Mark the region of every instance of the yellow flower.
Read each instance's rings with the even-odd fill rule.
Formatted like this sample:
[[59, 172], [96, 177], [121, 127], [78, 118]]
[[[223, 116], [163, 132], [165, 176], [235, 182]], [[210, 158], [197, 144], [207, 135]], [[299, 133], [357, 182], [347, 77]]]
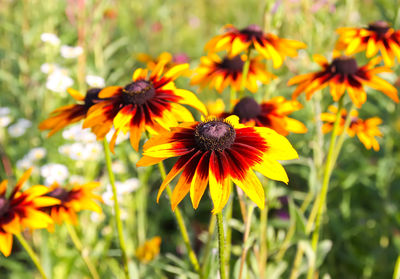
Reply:
[[160, 253], [161, 237], [157, 236], [151, 239], [146, 241], [144, 244], [137, 248], [136, 252], [136, 256], [138, 260], [144, 263], [147, 263], [151, 261]]
[[253, 169], [270, 178], [288, 183], [288, 178], [286, 172], [278, 160], [288, 160], [298, 158], [297, 153], [286, 138], [278, 134], [271, 129], [263, 127], [247, 127], [239, 123], [238, 116], [231, 116], [224, 120], [210, 118], [203, 122], [184, 123], [166, 133], [153, 137], [147, 141], [143, 148], [143, 157], [136, 166], [147, 166], [155, 164], [171, 157], [179, 157], [176, 163], [163, 182], [159, 190], [157, 200], [168, 184], [181, 172], [183, 172], [172, 194], [171, 205], [173, 211], [189, 191], [193, 206], [196, 210], [208, 184], [214, 205], [213, 214], [221, 211], [227, 202], [231, 191], [230, 182], [231, 180], [243, 190], [260, 208], [264, 208], [265, 197], [263, 188]]

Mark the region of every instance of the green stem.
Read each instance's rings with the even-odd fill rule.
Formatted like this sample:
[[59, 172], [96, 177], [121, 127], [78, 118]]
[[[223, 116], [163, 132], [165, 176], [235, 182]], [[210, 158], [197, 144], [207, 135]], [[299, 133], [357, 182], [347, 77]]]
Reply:
[[218, 237], [219, 255], [219, 259], [220, 275], [220, 279], [226, 279], [225, 262], [225, 240], [224, 235], [223, 220], [223, 216], [221, 212], [219, 213], [217, 213], [218, 233]]
[[[315, 228], [312, 234], [312, 241], [311, 243], [313, 252], [316, 256], [318, 246], [321, 221], [323, 217], [323, 212], [326, 205], [326, 200], [329, 187], [329, 182], [335, 158], [334, 153], [337, 136], [340, 120], [341, 122], [341, 112], [343, 105], [343, 96], [338, 103], [338, 108], [329, 146], [325, 167], [323, 181], [320, 194], [317, 200], [318, 202], [318, 208], [316, 216], [315, 224]], [[314, 273], [315, 269], [315, 262], [309, 266], [307, 277], [309, 279], [313, 278]], [[342, 132], [345, 133], [345, 131]]]
[[114, 216], [117, 228], [118, 235], [120, 247], [122, 255], [122, 261], [123, 261], [125, 277], [130, 279], [129, 273], [128, 260], [125, 241], [123, 234], [123, 227], [122, 222], [120, 216], [120, 209], [118, 201], [117, 192], [114, 175], [112, 169], [112, 165], [109, 146], [107, 141], [108, 140], [104, 139], [103, 143], [107, 168], [109, 179], [112, 189], [113, 194], [114, 210]]
[[[225, 256], [226, 256], [225, 260], [228, 268], [227, 271], [227, 276], [229, 279], [230, 271], [229, 266], [231, 255], [231, 250], [232, 232], [232, 228], [230, 225], [230, 220], [232, 219], [233, 203], [233, 197], [230, 202], [227, 206], [225, 214], [226, 218], [226, 225], [227, 223], [226, 230], [226, 243]], [[232, 182], [230, 182], [230, 186], [231, 188], [233, 187]]]
[[244, 237], [243, 238], [243, 246], [244, 246], [242, 251], [240, 265], [239, 274], [238, 278], [241, 279], [242, 277], [243, 270], [245, 261], [247, 255], [248, 247], [248, 243], [247, 243], [250, 232], [252, 216], [253, 215], [254, 207], [253, 205], [250, 205], [248, 211], [247, 210], [248, 214], [246, 220]]
[[247, 52], [247, 59], [244, 64], [243, 67], [242, 78], [240, 94], [240, 97], [242, 97], [244, 93], [246, 82], [249, 70], [251, 60], [250, 57], [251, 52], [251, 48], [249, 48]]
[[229, 106], [230, 104], [229, 109], [231, 111], [233, 111], [234, 105], [234, 103], [237, 98], [237, 93], [234, 87], [232, 86], [231, 85], [230, 92], [230, 101]]
[[[180, 231], [188, 252], [189, 258], [196, 272], [199, 274], [200, 278], [202, 278], [201, 270], [199, 265], [198, 260], [194, 251], [192, 248], [189, 237], [188, 232], [184, 223], [182, 215], [178, 207], [176, 207], [174, 212]], [[166, 176], [166, 173], [164, 165], [162, 162], [158, 163], [162, 179], [165, 180]], [[169, 185], [168, 184], [166, 188], [169, 199], [172, 200], [172, 193], [171, 189]]]
[[18, 233], [14, 235], [16, 236], [16, 237], [27, 252], [33, 262], [37, 268], [43, 279], [47, 279], [47, 277], [42, 266], [41, 265], [39, 259], [33, 250], [23, 236], [19, 233]]
[[206, 270], [207, 264], [207, 260], [209, 256], [211, 249], [212, 245], [212, 241], [215, 229], [216, 221], [216, 216], [214, 215], [212, 215], [210, 219], [208, 231], [208, 235], [206, 245], [205, 244], [204, 254], [203, 254], [201, 259], [202, 273], [204, 275]]
[[269, 207], [268, 196], [268, 187], [267, 183], [264, 188], [267, 199], [265, 202], [264, 208], [265, 209], [261, 210], [260, 217], [260, 251], [259, 262], [260, 278], [264, 278], [265, 269], [267, 264], [268, 252], [267, 234], [268, 218]]
[[393, 275], [393, 279], [400, 279], [400, 255], [399, 255], [396, 261]]
[[94, 265], [91, 261], [88, 255], [88, 251], [84, 248], [74, 228], [71, 224], [67, 223], [65, 223], [69, 234], [73, 243], [78, 251], [79, 251], [82, 257], [82, 258], [86, 264], [89, 271], [94, 279], [100, 279], [100, 277]]

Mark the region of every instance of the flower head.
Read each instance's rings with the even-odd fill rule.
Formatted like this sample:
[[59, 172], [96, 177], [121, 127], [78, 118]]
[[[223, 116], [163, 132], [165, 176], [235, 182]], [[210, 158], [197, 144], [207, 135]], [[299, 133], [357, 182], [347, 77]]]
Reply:
[[136, 166], [146, 166], [155, 164], [167, 158], [174, 157], [179, 157], [176, 163], [163, 182], [158, 193], [158, 198], [169, 183], [181, 172], [183, 172], [172, 194], [171, 205], [173, 210], [190, 191], [193, 207], [197, 208], [208, 184], [214, 205], [213, 214], [221, 211], [227, 202], [230, 195], [231, 188], [230, 184], [231, 180], [243, 190], [260, 208], [264, 207], [265, 196], [263, 188], [253, 169], [270, 178], [288, 183], [288, 178], [283, 166], [276, 160], [288, 160], [298, 158], [297, 153], [285, 137], [268, 128], [262, 127], [247, 127], [238, 123], [238, 116], [231, 116], [223, 120], [210, 118], [203, 122], [184, 123], [166, 133], [151, 138], [144, 146], [143, 158], [138, 162]]
[[85, 210], [90, 210], [99, 213], [101, 212], [101, 208], [96, 201], [102, 201], [102, 198], [98, 195], [93, 193], [93, 190], [99, 186], [99, 182], [92, 182], [84, 184], [74, 184], [72, 188], [69, 189], [62, 187], [57, 183], [55, 183], [49, 187], [49, 192], [45, 195], [53, 198], [58, 200], [60, 202], [57, 204], [44, 209], [48, 212], [55, 223], [60, 224], [64, 221], [73, 224], [77, 224], [77, 218], [76, 213]]
[[[198, 84], [202, 87], [206, 86], [213, 87], [220, 93], [228, 86], [232, 86], [237, 91], [241, 90], [243, 68], [246, 58], [245, 54], [244, 56], [224, 57], [222, 60], [216, 53], [210, 53], [208, 56], [202, 57], [200, 66], [194, 71], [195, 73], [191, 80], [191, 84]], [[269, 83], [270, 79], [275, 76], [266, 71], [265, 65], [260, 62], [260, 57], [257, 57], [250, 60], [249, 71], [245, 83], [245, 87], [255, 94], [258, 88], [257, 81], [265, 84]]]
[[90, 108], [86, 119], [83, 125], [84, 128], [99, 126], [99, 129], [92, 129], [99, 139], [103, 139], [114, 124], [115, 132], [110, 142], [110, 147], [112, 151], [119, 132], [126, 134], [129, 130], [131, 145], [136, 151], [142, 134], [146, 129], [149, 133], [154, 134], [165, 131], [183, 121], [193, 121], [193, 117], [189, 110], [180, 104], [190, 105], [204, 114], [208, 114], [204, 105], [191, 91], [176, 88], [174, 82], [177, 77], [188, 68], [188, 64], [183, 64], [175, 66], [170, 69], [163, 75], [162, 74], [165, 64], [168, 62], [164, 60], [159, 62], [148, 78], [148, 69], [138, 69], [134, 72], [132, 82], [123, 87], [119, 86], [106, 87], [98, 94], [101, 101]]
[[287, 116], [303, 107], [298, 101], [290, 101], [281, 96], [279, 96], [263, 102], [260, 104], [256, 102], [253, 98], [247, 97], [242, 98], [235, 106], [231, 113], [226, 113], [219, 115], [225, 117], [232, 114], [239, 116], [240, 123], [250, 126], [268, 127], [274, 130], [281, 135], [286, 136], [291, 132], [296, 133], [306, 133], [307, 129], [302, 122]]
[[394, 30], [386, 21], [377, 21], [370, 24], [365, 28], [356, 28], [346, 27], [337, 29], [337, 33], [340, 35], [336, 47], [339, 50], [345, 50], [346, 55], [351, 55], [362, 51], [366, 51], [366, 56], [369, 58], [375, 56], [379, 51], [386, 66], [391, 67], [394, 65], [395, 56], [400, 61], [400, 30]]
[[330, 64], [322, 55], [314, 55], [314, 61], [318, 63], [323, 69], [318, 72], [310, 73], [297, 76], [289, 80], [288, 85], [298, 84], [298, 85], [292, 96], [295, 100], [302, 92], [305, 92], [307, 100], [317, 91], [322, 89], [329, 85], [331, 94], [335, 102], [341, 98], [345, 91], [347, 91], [353, 103], [359, 108], [366, 101], [367, 97], [364, 87], [365, 85], [375, 89], [381, 91], [397, 103], [399, 100], [396, 88], [386, 81], [375, 75], [378, 73], [392, 71], [386, 67], [374, 67], [379, 62], [379, 58], [372, 59], [369, 63], [361, 67], [357, 63], [355, 59], [345, 56], [335, 57]]
[[8, 197], [6, 196], [7, 184], [7, 180], [3, 180], [0, 184], [0, 250], [6, 257], [10, 255], [13, 241], [12, 234], [16, 234], [20, 233], [22, 229], [26, 228], [35, 229], [48, 227], [53, 221], [49, 216], [41, 211], [42, 207], [51, 206], [59, 203], [59, 201], [53, 198], [44, 195], [50, 191], [47, 187], [40, 185], [33, 186], [25, 191], [20, 191], [24, 183], [29, 177], [32, 169], [28, 169], [21, 177]]
[[83, 54], [83, 48], [80, 46], [73, 47], [71, 46], [64, 45], [60, 47], [61, 56], [68, 59], [76, 58]]
[[74, 84], [74, 83], [73, 79], [67, 75], [67, 74], [64, 70], [60, 69], [56, 69], [50, 70], [49, 68], [50, 74], [47, 78], [46, 84], [46, 88], [54, 92], [59, 93], [64, 93], [66, 89]]
[[274, 67], [276, 68], [280, 67], [287, 56], [292, 57], [297, 56], [297, 49], [305, 48], [306, 46], [304, 43], [294, 40], [283, 39], [271, 33], [264, 33], [260, 26], [253, 24], [239, 30], [232, 25], [227, 25], [223, 28], [227, 31], [223, 34], [215, 37], [209, 41], [204, 49], [214, 52], [226, 49], [231, 57], [239, 55], [241, 52], [253, 47], [263, 56], [267, 59], [272, 59]]
[[137, 248], [136, 252], [136, 256], [138, 260], [144, 263], [147, 263], [151, 261], [159, 254], [160, 250], [161, 241], [161, 237], [157, 236], [147, 240], [147, 241], [142, 245]]
[[[367, 149], [373, 148], [375, 151], [379, 151], [379, 144], [375, 137], [382, 137], [382, 134], [378, 127], [378, 125], [382, 123], [381, 119], [377, 117], [367, 118], [369, 119], [364, 120], [358, 117], [358, 111], [352, 110], [349, 115], [345, 109], [341, 109], [341, 118], [339, 124], [338, 134], [342, 134], [345, 124], [347, 117], [351, 117], [350, 124], [346, 132], [351, 137], [357, 136]], [[323, 113], [321, 115], [321, 119], [324, 123], [322, 127], [322, 132], [327, 133], [331, 131], [336, 120], [337, 108], [338, 107], [332, 106], [329, 107], [329, 112]]]
[[77, 122], [86, 117], [86, 115], [89, 109], [95, 102], [99, 100], [98, 95], [101, 90], [100, 88], [93, 88], [88, 90], [85, 97], [79, 92], [73, 89], [69, 88], [68, 92], [74, 99], [81, 103], [73, 104], [61, 107], [55, 110], [51, 113], [51, 117], [47, 119], [40, 123], [39, 128], [41, 130], [50, 130], [48, 136], [52, 135], [58, 131], [71, 124]]

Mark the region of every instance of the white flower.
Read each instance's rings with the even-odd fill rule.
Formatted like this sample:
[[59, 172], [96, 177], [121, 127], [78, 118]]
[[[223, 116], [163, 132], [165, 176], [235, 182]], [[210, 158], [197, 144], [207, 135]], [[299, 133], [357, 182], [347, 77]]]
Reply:
[[[116, 181], [115, 184], [116, 187], [118, 200], [120, 200], [127, 196], [127, 194], [131, 193], [138, 189], [139, 187], [139, 180], [136, 178], [132, 178], [122, 182]], [[110, 206], [114, 205], [113, 204], [113, 194], [112, 189], [110, 184], [108, 184], [107, 187], [106, 191], [103, 193], [102, 197], [104, 201], [104, 203]]]
[[73, 47], [65, 45], [63, 45], [60, 50], [61, 52], [61, 56], [68, 59], [72, 58], [76, 58], [82, 54], [83, 52], [83, 48], [79, 46]]
[[38, 147], [30, 150], [28, 154], [26, 156], [29, 160], [34, 161], [40, 160], [41, 159], [45, 157], [47, 152], [46, 153], [46, 149], [42, 147]]
[[65, 181], [69, 174], [69, 172], [66, 166], [61, 164], [57, 164], [51, 163], [45, 165], [41, 167], [41, 176], [45, 178], [45, 183], [46, 185], [50, 185], [56, 182], [60, 184], [61, 184]]
[[71, 150], [71, 146], [70, 144], [66, 144], [61, 146], [58, 148], [59, 153], [63, 154], [64, 155], [70, 156]]
[[22, 118], [17, 121], [18, 122], [8, 127], [8, 131], [11, 137], [19, 137], [26, 133], [27, 128], [31, 127], [32, 123], [28, 120]]
[[86, 160], [88, 156], [86, 155], [88, 154], [86, 150], [84, 145], [82, 143], [76, 142], [77, 143], [73, 143], [70, 147], [70, 153], [69, 155], [71, 159], [76, 160]]
[[17, 161], [16, 165], [18, 169], [28, 169], [32, 166], [33, 162], [27, 158], [25, 157], [22, 159]]
[[50, 74], [56, 71], [62, 71], [62, 69], [58, 64], [50, 63], [43, 63], [40, 68], [42, 73], [46, 74]]
[[58, 70], [52, 73], [48, 76], [46, 84], [46, 88], [52, 91], [59, 93], [63, 93], [70, 87], [74, 84], [74, 81], [67, 75], [62, 71]]
[[94, 160], [98, 158], [101, 153], [102, 149], [102, 145], [101, 144], [97, 142], [92, 142], [94, 143], [90, 143], [86, 144], [85, 149], [87, 153], [87, 154], [86, 158], [89, 159]]
[[89, 129], [82, 129], [81, 125], [77, 124], [79, 125], [74, 125], [63, 131], [62, 135], [64, 139], [78, 141], [87, 143], [96, 142], [96, 138], [95, 134], [91, 133]]
[[41, 36], [40, 35], [42, 41], [50, 44], [54, 46], [58, 46], [60, 44], [60, 40], [55, 34], [51, 33], [42, 33]]
[[12, 120], [10, 116], [6, 115], [2, 116], [0, 116], [0, 128], [6, 127], [10, 124]]
[[0, 116], [4, 116], [9, 114], [10, 113], [10, 109], [7, 107], [0, 107]]
[[112, 169], [114, 173], [119, 174], [124, 173], [126, 171], [126, 167], [125, 166], [121, 161], [117, 160], [112, 163]]
[[131, 178], [127, 180], [123, 183], [123, 190], [120, 190], [124, 193], [131, 193], [135, 191], [139, 188], [139, 180], [136, 178]]
[[105, 82], [103, 78], [99, 76], [91, 75], [87, 75], [86, 77], [86, 81], [89, 86], [92, 87], [102, 88], [105, 87]]
[[84, 184], [85, 182], [85, 178], [81, 176], [77, 175], [71, 175], [69, 179], [69, 182], [72, 184]]

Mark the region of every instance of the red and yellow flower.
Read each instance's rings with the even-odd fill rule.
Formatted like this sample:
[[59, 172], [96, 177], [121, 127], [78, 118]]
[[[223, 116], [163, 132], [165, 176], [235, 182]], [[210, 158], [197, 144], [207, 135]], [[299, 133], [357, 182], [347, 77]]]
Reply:
[[[66, 189], [55, 183], [49, 187], [49, 191], [46, 195], [53, 198], [58, 200], [60, 202], [58, 204], [45, 208], [49, 213], [54, 222], [58, 224], [65, 222], [75, 225], [77, 224], [77, 217], [76, 213], [85, 210], [90, 210], [101, 214], [101, 208], [96, 201], [102, 201], [101, 197], [93, 192], [94, 189], [99, 187], [99, 182], [90, 182], [82, 185], [78, 184], [74, 184], [71, 189]], [[48, 228], [52, 231], [52, 226]]]
[[400, 30], [394, 30], [386, 21], [378, 21], [373, 23], [369, 24], [367, 28], [356, 28], [346, 27], [337, 29], [337, 33], [340, 35], [336, 47], [339, 50], [344, 50], [347, 55], [351, 55], [362, 51], [366, 51], [366, 56], [369, 58], [375, 56], [379, 51], [386, 66], [391, 67], [394, 65], [395, 57], [400, 61]]
[[[348, 115], [346, 110], [342, 108], [340, 115], [341, 118], [339, 124], [338, 135], [342, 134], [345, 126], [345, 122], [348, 117], [352, 118], [349, 126], [345, 132], [351, 137], [357, 136], [367, 149], [373, 148], [375, 151], [379, 151], [380, 147], [376, 137], [382, 137], [382, 133], [377, 126], [383, 122], [379, 117], [374, 117], [363, 120], [358, 117], [358, 111], [354, 110], [351, 111], [349, 116]], [[331, 131], [336, 120], [337, 107], [333, 106], [328, 107], [329, 112], [321, 113], [321, 119], [324, 123], [322, 127], [323, 133], [327, 133]]]
[[89, 110], [83, 125], [84, 128], [91, 127], [99, 140], [103, 138], [114, 124], [115, 131], [110, 144], [112, 151], [119, 132], [125, 133], [130, 132], [130, 141], [133, 148], [138, 151], [139, 142], [142, 134], [146, 129], [150, 134], [156, 134], [165, 131], [183, 121], [193, 121], [193, 115], [182, 104], [188, 105], [198, 110], [205, 115], [208, 114], [204, 105], [191, 91], [176, 88], [174, 81], [180, 74], [188, 69], [189, 64], [181, 64], [173, 67], [167, 71], [162, 75], [164, 67], [167, 61], [160, 61], [148, 77], [148, 70], [139, 68], [134, 72], [132, 82], [125, 86], [113, 86], [104, 88], [99, 94], [100, 102], [92, 106]]
[[102, 90], [99, 88], [93, 88], [88, 90], [85, 97], [79, 92], [71, 88], [70, 87], [67, 91], [74, 99], [81, 103], [73, 104], [61, 107], [55, 110], [51, 113], [51, 117], [47, 119], [40, 123], [39, 128], [41, 130], [50, 130], [48, 136], [52, 135], [58, 131], [71, 124], [79, 121], [85, 118], [87, 113], [89, 109], [98, 99], [98, 93]]
[[225, 33], [217, 36], [212, 39], [206, 44], [205, 49], [212, 52], [215, 52], [223, 50], [227, 50], [231, 58], [250, 48], [254, 48], [263, 56], [267, 59], [272, 59], [274, 68], [280, 67], [287, 56], [292, 57], [297, 56], [297, 50], [307, 47], [304, 43], [295, 40], [283, 39], [271, 33], [264, 33], [262, 29], [257, 25], [253, 24], [243, 29], [238, 29], [231, 25], [227, 25], [224, 27]]
[[160, 253], [161, 237], [157, 236], [146, 241], [143, 245], [142, 245], [137, 248], [135, 254], [138, 260], [144, 263], [147, 263], [151, 261]]
[[232, 114], [239, 116], [240, 122], [248, 126], [268, 127], [274, 130], [281, 135], [286, 136], [291, 132], [296, 133], [306, 133], [307, 129], [305, 125], [298, 120], [288, 117], [290, 114], [301, 109], [302, 105], [298, 101], [292, 100], [286, 100], [282, 95], [263, 102], [260, 104], [256, 102], [253, 98], [247, 97], [242, 98], [235, 106], [232, 112], [220, 114], [219, 117], [226, 117]]
[[203, 122], [183, 123], [169, 132], [152, 137], [144, 145], [143, 157], [136, 166], [147, 166], [155, 164], [171, 157], [179, 157], [176, 163], [163, 182], [159, 190], [157, 200], [170, 182], [181, 172], [183, 172], [172, 193], [171, 206], [173, 210], [189, 192], [193, 206], [196, 210], [208, 184], [214, 206], [213, 213], [221, 212], [229, 199], [231, 188], [231, 180], [243, 190], [260, 208], [264, 208], [265, 197], [263, 187], [253, 170], [256, 170], [268, 178], [288, 183], [288, 177], [284, 169], [278, 160], [288, 160], [298, 158], [297, 153], [286, 138], [280, 135], [271, 129], [263, 127], [247, 127], [239, 123], [238, 116], [231, 116], [223, 120], [210, 118]]
[[[155, 57], [150, 56], [149, 54], [143, 53], [139, 53], [137, 56], [137, 60], [141, 62], [146, 64], [146, 66], [149, 70], [153, 70], [160, 61], [168, 61], [165, 65], [165, 70], [167, 70], [177, 65], [187, 63], [188, 61], [186, 60], [188, 60], [186, 56], [182, 57], [186, 59], [178, 59], [185, 54], [175, 57], [170, 53], [168, 52], [162, 52], [159, 56]], [[190, 72], [189, 68], [187, 71], [183, 73], [183, 75], [188, 76]]]
[[24, 183], [30, 176], [32, 169], [28, 169], [21, 177], [8, 197], [6, 196], [7, 184], [7, 180], [3, 180], [0, 184], [0, 250], [6, 257], [10, 255], [12, 249], [13, 239], [12, 234], [19, 234], [23, 229], [27, 228], [34, 229], [45, 228], [54, 222], [52, 220], [48, 215], [41, 211], [44, 207], [55, 205], [59, 203], [59, 200], [44, 195], [50, 191], [46, 186], [36, 185], [31, 187], [25, 191], [20, 191]]
[[379, 67], [374, 67], [379, 62], [380, 58], [373, 59], [364, 66], [359, 67], [355, 59], [345, 56], [336, 57], [330, 64], [322, 55], [314, 55], [314, 61], [318, 63], [323, 69], [317, 72], [305, 74], [294, 77], [289, 80], [288, 85], [299, 84], [292, 95], [293, 99], [297, 98], [304, 91], [308, 101], [316, 91], [324, 89], [328, 84], [330, 88], [330, 93], [335, 101], [339, 101], [346, 89], [354, 105], [359, 108], [366, 101], [367, 97], [364, 87], [365, 85], [375, 89], [381, 91], [397, 103], [399, 100], [396, 88], [386, 81], [375, 75], [378, 73], [392, 71], [388, 68], [383, 66]]
[[[226, 57], [222, 59], [215, 53], [211, 53], [201, 58], [201, 63], [198, 68], [194, 71], [194, 75], [191, 80], [191, 84], [194, 85], [198, 84], [202, 87], [208, 86], [216, 89], [220, 94], [227, 86], [232, 86], [237, 91], [241, 90], [243, 67], [247, 57], [244, 55], [240, 56], [240, 55], [232, 57]], [[257, 81], [266, 84], [275, 76], [266, 71], [265, 66], [261, 61], [261, 57], [257, 57], [250, 60], [249, 69], [244, 86], [253, 93], [257, 92], [258, 88]]]

